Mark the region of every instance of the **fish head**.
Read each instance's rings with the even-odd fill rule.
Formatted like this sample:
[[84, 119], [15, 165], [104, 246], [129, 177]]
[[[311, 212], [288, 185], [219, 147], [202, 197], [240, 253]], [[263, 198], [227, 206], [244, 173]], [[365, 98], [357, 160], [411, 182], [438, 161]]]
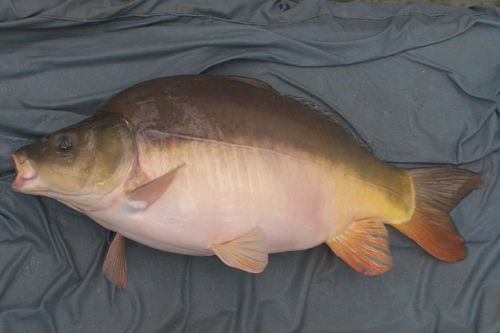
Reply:
[[17, 174], [12, 186], [13, 190], [29, 194], [42, 195], [59, 199], [74, 198], [69, 201], [85, 195], [103, 196], [113, 191], [126, 180], [133, 167], [136, 156], [136, 151], [134, 131], [130, 124], [126, 119], [116, 115], [99, 115], [84, 121], [74, 126], [57, 131], [37, 143], [23, 147], [11, 155]]

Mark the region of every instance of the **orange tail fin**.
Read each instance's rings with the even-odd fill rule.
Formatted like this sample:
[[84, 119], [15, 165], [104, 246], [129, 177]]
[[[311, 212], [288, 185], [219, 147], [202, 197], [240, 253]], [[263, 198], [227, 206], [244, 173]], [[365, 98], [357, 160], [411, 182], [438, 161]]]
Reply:
[[478, 174], [467, 170], [451, 168], [425, 168], [408, 170], [413, 179], [415, 194], [415, 210], [411, 219], [404, 223], [392, 225], [417, 243], [430, 254], [439, 259], [452, 262], [462, 260], [468, 254], [464, 242], [448, 213], [462, 198], [482, 184], [483, 178]]

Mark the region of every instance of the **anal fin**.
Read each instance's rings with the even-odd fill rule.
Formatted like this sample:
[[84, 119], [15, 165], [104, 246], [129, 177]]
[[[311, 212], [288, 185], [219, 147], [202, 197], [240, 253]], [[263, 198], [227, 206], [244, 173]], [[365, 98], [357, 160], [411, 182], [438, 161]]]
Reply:
[[257, 226], [248, 233], [236, 239], [220, 244], [213, 245], [211, 249], [226, 265], [252, 273], [259, 273], [264, 270], [268, 263], [268, 255], [267, 248], [263, 232]]
[[347, 263], [351, 267], [357, 271], [369, 275], [376, 275], [381, 274], [390, 269], [392, 265], [392, 256], [391, 258], [388, 242], [388, 234], [386, 229], [381, 221], [372, 219], [355, 220], [339, 235], [331, 239], [326, 242], [333, 252]]

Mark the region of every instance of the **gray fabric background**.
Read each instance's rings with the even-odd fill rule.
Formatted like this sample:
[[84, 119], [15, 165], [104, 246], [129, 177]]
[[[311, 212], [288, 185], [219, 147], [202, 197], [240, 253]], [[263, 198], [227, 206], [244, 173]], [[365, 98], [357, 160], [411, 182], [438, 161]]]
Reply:
[[403, 235], [391, 229], [389, 237], [395, 266], [387, 273], [373, 278], [352, 271], [324, 246], [305, 251], [271, 255], [267, 271], [255, 276], [225, 266], [216, 258], [198, 258], [160, 252], [132, 242], [128, 249], [129, 285], [126, 292], [117, 292], [100, 272], [106, 249], [106, 231], [87, 218], [54, 200], [15, 193], [10, 189], [11, 175], [0, 180], [0, 332], [423, 332], [500, 332], [500, 11], [489, 8], [458, 9], [428, 5], [374, 5], [359, 3], [332, 3], [316, 0], [304, 1], [299, 4], [283, 1], [137, 0], [129, 4], [118, 0], [20, 0], [0, 2], [0, 171], [12, 168], [8, 155], [16, 149], [93, 114], [106, 99], [126, 87], [148, 79], [178, 74], [199, 73], [246, 75], [267, 81], [282, 93], [303, 96], [338, 111], [370, 145], [376, 156], [402, 167], [441, 165], [460, 166], [484, 174], [487, 183], [460, 203], [452, 215], [469, 248], [469, 256], [462, 262], [452, 264], [436, 261]]

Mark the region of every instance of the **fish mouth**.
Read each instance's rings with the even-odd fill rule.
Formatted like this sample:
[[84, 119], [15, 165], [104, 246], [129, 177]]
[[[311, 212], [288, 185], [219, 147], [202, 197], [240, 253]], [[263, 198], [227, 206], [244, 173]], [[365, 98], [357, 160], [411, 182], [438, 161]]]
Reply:
[[12, 184], [12, 188], [14, 191], [21, 192], [25, 189], [31, 184], [38, 178], [38, 174], [33, 168], [27, 159], [27, 158], [16, 153], [10, 155], [14, 165], [16, 172], [16, 178]]

